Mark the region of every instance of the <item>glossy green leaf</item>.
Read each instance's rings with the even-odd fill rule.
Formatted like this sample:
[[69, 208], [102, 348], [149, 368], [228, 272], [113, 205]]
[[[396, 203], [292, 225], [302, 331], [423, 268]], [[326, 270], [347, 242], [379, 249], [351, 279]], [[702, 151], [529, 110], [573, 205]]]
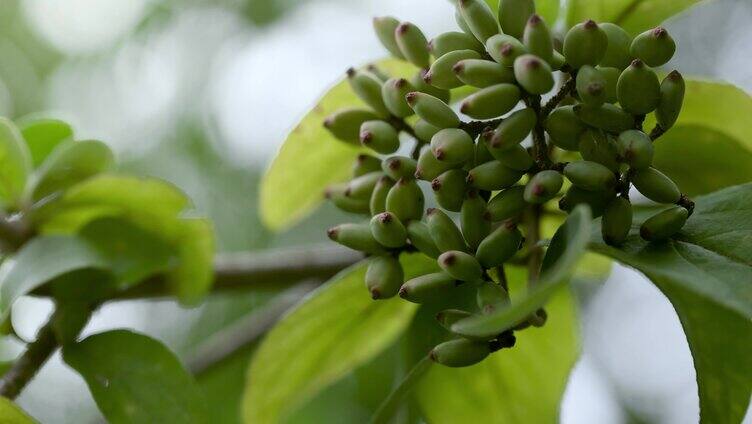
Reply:
[[430, 369], [434, 363], [427, 357], [423, 357], [413, 368], [393, 391], [389, 395], [375, 413], [371, 420], [371, 424], [388, 424], [397, 411], [402, 402], [404, 402], [413, 389]]
[[[381, 301], [372, 300], [364, 287], [365, 263], [360, 263], [343, 271], [308, 297], [275, 326], [268, 334], [256, 353], [249, 368], [247, 385], [243, 403], [243, 416], [246, 423], [278, 422], [308, 399], [390, 345], [408, 325], [416, 309], [415, 305], [397, 298]], [[406, 279], [436, 269], [435, 261], [419, 255], [408, 255], [403, 260]]]
[[21, 134], [14, 124], [5, 118], [0, 117], [0, 201], [13, 205], [18, 202], [23, 193], [28, 178], [32, 168], [32, 164], [30, 154]]
[[[536, 0], [535, 2], [536, 10], [536, 14], [540, 15], [552, 28], [556, 20], [559, 12], [560, 4], [560, 0]], [[486, 0], [486, 3], [490, 5], [493, 11], [497, 11], [500, 3], [500, 0]]]
[[635, 223], [634, 230], [623, 247], [618, 249], [602, 244], [599, 234], [594, 236], [591, 249], [633, 267], [646, 275], [666, 296], [673, 305], [685, 331], [697, 373], [702, 423], [740, 423], [752, 396], [752, 365], [749, 354], [752, 350], [752, 219], [752, 183], [729, 188], [697, 199], [695, 211], [675, 240], [663, 243], [648, 243], [640, 239], [638, 232], [639, 220]]
[[14, 403], [10, 400], [0, 396], [0, 424], [33, 424], [37, 421], [33, 419]]
[[514, 300], [510, 306], [489, 314], [472, 316], [459, 321], [452, 326], [452, 331], [463, 335], [475, 337], [486, 337], [499, 334], [517, 324], [541, 307], [559, 289], [566, 284], [573, 271], [575, 266], [583, 256], [590, 238], [592, 217], [589, 208], [585, 206], [578, 206], [571, 213], [552, 239], [543, 261], [540, 278], [535, 288], [531, 289], [529, 293], [520, 300]]
[[[323, 126], [324, 119], [332, 113], [343, 108], [364, 105], [351, 90], [347, 81], [342, 80], [331, 88], [318, 100], [316, 105], [297, 125], [290, 133], [262, 180], [260, 196], [260, 209], [263, 222], [271, 229], [281, 229], [295, 223], [314, 209], [323, 199], [324, 189], [330, 184], [346, 180], [350, 175], [352, 163], [361, 149], [335, 139]], [[379, 68], [391, 75], [400, 76], [410, 76], [416, 69], [406, 62], [390, 59], [375, 63]]]
[[415, 391], [415, 396], [421, 408], [425, 421], [433, 424], [484, 423], [514, 424], [519, 423], [558, 423], [558, 412], [569, 374], [578, 356], [578, 327], [573, 299], [568, 291], [562, 290], [552, 297], [546, 307], [548, 321], [544, 327], [515, 332], [517, 339], [515, 347], [496, 352], [477, 365], [467, 368], [449, 368], [441, 366], [432, 366]]
[[73, 137], [73, 130], [68, 124], [62, 121], [54, 119], [33, 119], [19, 121], [18, 126], [27, 145], [32, 159], [33, 166], [37, 168], [55, 148], [60, 143]]
[[67, 189], [73, 185], [111, 168], [114, 163], [114, 156], [108, 146], [100, 141], [92, 140], [85, 141], [71, 141], [58, 145], [50, 154], [34, 174], [33, 182], [30, 187], [32, 200], [36, 201], [56, 192]]
[[67, 236], [41, 236], [33, 239], [25, 245], [13, 256], [5, 260], [0, 267], [0, 320], [6, 318], [14, 301], [19, 297], [55, 278], [72, 271], [87, 268], [94, 268], [107, 269], [107, 261], [100, 253], [89, 244], [80, 238]]
[[566, 18], [567, 28], [591, 18], [597, 22], [612, 22], [618, 24], [634, 35], [659, 25], [667, 19], [701, 1], [698, 0], [573, 0], [569, 0], [567, 9]]
[[64, 346], [62, 359], [84, 378], [100, 410], [110, 423], [158, 422], [201, 423], [207, 422], [205, 399], [194, 379], [183, 367], [175, 355], [161, 343], [149, 337], [126, 330], [115, 330], [93, 335], [80, 342]]

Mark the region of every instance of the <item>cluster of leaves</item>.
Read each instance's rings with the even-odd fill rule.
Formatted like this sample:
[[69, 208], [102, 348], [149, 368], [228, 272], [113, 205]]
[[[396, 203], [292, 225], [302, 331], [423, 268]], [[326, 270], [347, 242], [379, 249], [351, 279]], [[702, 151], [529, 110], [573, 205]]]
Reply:
[[[15, 335], [10, 318], [15, 299], [27, 294], [49, 296], [55, 301], [55, 312], [34, 343], [50, 343], [63, 346], [63, 359], [85, 378], [102, 412], [113, 422], [148, 421], [160, 416], [187, 422], [202, 422], [205, 414], [199, 389], [171, 352], [158, 341], [128, 331], [109, 331], [78, 340], [78, 334], [95, 308], [102, 303], [151, 285], [189, 305], [198, 303], [211, 288], [213, 273], [214, 240], [211, 225], [204, 219], [189, 216], [190, 202], [177, 188], [160, 180], [134, 177], [114, 172], [114, 155], [104, 143], [93, 140], [77, 140], [70, 125], [58, 120], [28, 118], [15, 123], [3, 118], [0, 122], [0, 200], [2, 204], [3, 260], [0, 266], [0, 315], [9, 338]], [[154, 392], [138, 389], [147, 379]], [[16, 371], [11, 367], [3, 378], [12, 380]]]
[[[274, 421], [290, 410], [289, 402], [297, 404], [391, 345], [403, 333], [411, 346], [405, 360], [407, 365], [419, 364], [383, 405], [376, 420], [389, 416], [412, 388], [412, 399], [420, 408], [420, 413], [432, 422], [453, 422], [471, 414], [457, 402], [471, 396], [481, 418], [499, 416], [498, 422], [550, 420], [556, 417], [564, 383], [577, 354], [574, 315], [567, 292], [561, 290], [584, 248], [642, 270], [670, 299], [685, 329], [697, 370], [702, 422], [739, 422], [749, 401], [752, 371], [743, 359], [750, 345], [752, 311], [748, 227], [741, 217], [749, 211], [751, 185], [742, 185], [699, 198], [694, 213], [675, 240], [651, 244], [639, 238], [639, 223], [662, 209], [653, 207], [636, 209], [622, 248], [608, 246], [585, 212], [574, 213], [550, 242], [543, 268], [552, 276], [496, 313], [474, 317], [473, 327], [493, 332], [514, 326], [550, 300], [548, 324], [544, 328], [519, 336], [518, 347], [461, 371], [431, 367], [421, 357], [443, 337], [428, 329], [426, 323], [447, 304], [402, 305], [401, 313], [394, 312], [394, 301], [370, 302], [354, 293], [365, 277], [362, 264], [334, 279], [287, 316], [263, 343], [250, 368], [244, 415], [248, 421]], [[752, 110], [749, 96], [729, 85], [688, 79], [686, 83], [685, 112], [655, 146], [654, 166], [663, 170], [690, 194], [707, 193], [717, 189], [752, 180], [750, 171], [730, 171], [727, 166], [700, 165], [720, 153], [726, 162], [747, 160], [750, 146], [741, 129], [751, 129], [742, 112]], [[365, 152], [358, 147], [339, 143], [320, 126], [320, 122], [341, 107], [363, 104], [356, 96], [347, 93], [346, 81], [331, 89], [290, 135], [262, 184], [262, 213], [270, 227], [280, 228], [298, 219], [317, 204], [321, 189], [349, 178], [352, 161]], [[567, 16], [559, 18], [569, 26], [590, 16], [622, 24], [631, 34], [641, 33], [692, 2], [662, 3], [646, 1], [635, 9], [624, 2], [579, 2], [570, 2]], [[438, 269], [417, 253], [400, 256], [406, 279]], [[410, 79], [416, 68], [388, 59], [375, 65], [393, 77]], [[334, 322], [342, 323], [342, 331], [332, 332], [331, 339], [305, 337]], [[526, 272], [510, 266], [507, 271], [511, 286], [518, 285]], [[292, 375], [271, 394], [266, 389], [281, 373]], [[467, 293], [458, 288], [454, 293], [454, 307]], [[536, 2], [537, 7], [549, 14], [548, 2]], [[373, 333], [373, 326], [390, 327], [390, 331]], [[335, 360], [330, 364], [320, 362], [330, 352]], [[453, 89], [452, 98], [463, 98], [466, 94]], [[294, 327], [300, 344], [288, 337]], [[388, 321], [380, 313], [381, 309], [392, 311]], [[655, 118], [648, 117], [645, 126], [656, 126]], [[560, 326], [555, 336], [548, 331], [552, 325]], [[535, 361], [545, 350], [548, 361]], [[289, 368], [286, 358], [297, 364]], [[515, 387], [507, 392], [498, 387]], [[727, 380], [722, 393], [717, 390]]]

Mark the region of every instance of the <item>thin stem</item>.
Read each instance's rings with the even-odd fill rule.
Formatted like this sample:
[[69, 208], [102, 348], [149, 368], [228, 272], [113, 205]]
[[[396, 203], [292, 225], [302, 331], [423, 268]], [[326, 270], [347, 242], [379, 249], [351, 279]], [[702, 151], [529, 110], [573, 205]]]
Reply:
[[532, 132], [533, 142], [533, 149], [535, 162], [539, 169], [547, 169], [550, 167], [551, 163], [548, 153], [548, 148], [545, 137], [545, 132], [543, 125], [544, 116], [542, 114], [540, 102], [540, 96], [531, 96], [527, 102], [528, 106], [536, 112], [537, 116], [537, 121]]
[[484, 121], [476, 121], [462, 122], [459, 127], [461, 129], [468, 133], [473, 139], [477, 137], [482, 134], [485, 130], [490, 129], [494, 129], [500, 125], [503, 120], [502, 118], [492, 120]]
[[556, 94], [542, 107], [541, 112], [541, 116], [545, 118], [568, 96], [574, 92], [576, 85], [576, 72], [572, 72], [569, 76], [569, 78]]
[[649, 136], [650, 136], [651, 141], [655, 141], [656, 140], [664, 134], [665, 134], [666, 130], [659, 125], [657, 123], [656, 125], [651, 131]]

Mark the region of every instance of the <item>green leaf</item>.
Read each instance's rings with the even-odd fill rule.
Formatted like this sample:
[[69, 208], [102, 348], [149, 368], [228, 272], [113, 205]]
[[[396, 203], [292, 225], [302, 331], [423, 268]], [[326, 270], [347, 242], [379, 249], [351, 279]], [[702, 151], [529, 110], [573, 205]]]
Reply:
[[73, 130], [68, 124], [62, 121], [54, 119], [32, 119], [34, 120], [19, 121], [18, 126], [27, 145], [31, 156], [33, 166], [37, 168], [55, 148], [60, 143], [73, 137]]
[[[313, 210], [323, 199], [324, 189], [332, 183], [343, 181], [350, 176], [352, 164], [362, 149], [337, 140], [323, 127], [324, 119], [332, 113], [342, 108], [363, 105], [351, 90], [347, 81], [341, 80], [319, 99], [316, 105], [297, 125], [290, 133], [262, 180], [260, 195], [260, 210], [263, 223], [270, 228], [279, 230], [295, 223]], [[375, 63], [379, 68], [391, 75], [408, 76], [416, 71], [413, 66], [405, 62], [389, 58]]]
[[23, 140], [22, 136], [14, 124], [5, 118], [0, 117], [0, 201], [14, 205], [19, 201], [23, 193], [28, 178], [32, 168], [31, 158], [27, 147]]
[[88, 140], [86, 141], [70, 141], [59, 145], [53, 150], [34, 175], [33, 182], [29, 188], [32, 200], [36, 201], [56, 192], [67, 189], [73, 185], [111, 168], [114, 162], [113, 154], [107, 145], [99, 141]]
[[177, 233], [172, 242], [177, 247], [178, 265], [167, 274], [173, 291], [183, 303], [192, 305], [198, 303], [211, 289], [214, 274], [213, 261], [215, 249], [215, 244], [213, 228], [210, 222], [206, 219], [192, 218], [194, 219], [181, 219], [178, 223]]
[[[288, 414], [325, 387], [331, 384], [387, 347], [404, 331], [416, 310], [416, 306], [397, 298], [383, 301], [372, 301], [364, 286], [365, 262], [343, 271], [308, 297], [270, 331], [256, 353], [248, 370], [248, 380], [243, 403], [244, 421], [248, 423], [279, 422]], [[435, 261], [419, 255], [408, 255], [403, 260], [406, 279], [436, 269]]]
[[659, 25], [665, 20], [699, 2], [699, 0], [576, 0], [569, 0], [566, 17], [567, 28], [588, 19], [592, 19], [598, 22], [612, 22], [620, 25], [626, 30], [634, 35]]
[[33, 419], [14, 403], [10, 400], [0, 396], [0, 423], [5, 424], [33, 424], [37, 421]]
[[12, 257], [7, 258], [0, 267], [0, 320], [4, 320], [7, 316], [14, 301], [19, 297], [55, 278], [72, 271], [87, 268], [107, 268], [107, 261], [99, 252], [86, 242], [79, 238], [66, 236], [43, 236], [33, 239]]
[[552, 239], [543, 261], [540, 278], [535, 287], [525, 296], [521, 300], [513, 302], [509, 307], [500, 309], [492, 314], [480, 315], [475, 315], [459, 321], [452, 326], [452, 331], [469, 337], [486, 337], [499, 334], [519, 323], [543, 305], [559, 289], [567, 283], [575, 266], [584, 254], [590, 238], [592, 217], [589, 208], [585, 206], [578, 206], [571, 213]]
[[591, 249], [635, 268], [646, 275], [666, 296], [673, 305], [684, 328], [697, 372], [702, 423], [739, 423], [743, 418], [752, 394], [752, 362], [748, 359], [752, 348], [752, 222], [749, 218], [752, 212], [752, 183], [729, 188], [697, 199], [695, 211], [675, 240], [663, 243], [648, 243], [641, 240], [637, 232], [640, 216], [630, 237], [620, 250], [601, 243], [599, 235], [594, 236]]
[[80, 342], [64, 346], [62, 359], [84, 378], [99, 408], [108, 421], [114, 423], [158, 422], [201, 423], [207, 422], [205, 399], [192, 376], [185, 370], [174, 354], [161, 343], [149, 337], [125, 330], [115, 330], [93, 335]]
[[569, 292], [563, 289], [557, 293], [547, 305], [548, 321], [543, 328], [532, 328], [515, 332], [517, 339], [515, 347], [494, 353], [482, 362], [469, 368], [449, 368], [441, 366], [432, 366], [416, 389], [415, 396], [422, 410], [425, 421], [433, 424], [476, 423], [558, 423], [558, 412], [569, 374], [578, 356], [578, 331], [574, 303]]
[[378, 409], [371, 420], [371, 424], [388, 424], [398, 409], [401, 403], [407, 398], [414, 386], [418, 384], [420, 380], [431, 367], [433, 363], [428, 357], [423, 357], [405, 377], [394, 391], [391, 392]]
[[[559, 0], [535, 0], [536, 13], [544, 19], [550, 27], [553, 27], [556, 21], [559, 12], [560, 2]], [[491, 7], [493, 11], [498, 11], [500, 0], [486, 0], [486, 3]]]

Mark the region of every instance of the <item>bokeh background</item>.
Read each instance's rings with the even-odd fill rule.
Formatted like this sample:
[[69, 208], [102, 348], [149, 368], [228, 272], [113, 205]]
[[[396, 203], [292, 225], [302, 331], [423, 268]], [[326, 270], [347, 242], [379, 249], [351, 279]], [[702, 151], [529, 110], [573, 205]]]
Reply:
[[[2, 0], [0, 11], [0, 114], [14, 118], [34, 114], [63, 118], [73, 124], [80, 139], [99, 138], [116, 150], [123, 170], [168, 179], [192, 196], [198, 209], [213, 219], [222, 253], [323, 242], [323, 229], [342, 218], [334, 209], [325, 206], [304, 222], [282, 234], [272, 234], [261, 225], [257, 212], [257, 185], [261, 174], [288, 131], [319, 96], [349, 66], [377, 59], [384, 54], [371, 30], [371, 16], [389, 14], [417, 23], [430, 36], [454, 28], [451, 5], [444, 0]], [[636, 272], [617, 266], [606, 283], [586, 298], [583, 308], [583, 354], [570, 380], [562, 410], [562, 422], [569, 424], [632, 423], [680, 424], [696, 422], [698, 413], [695, 374], [687, 344], [674, 311], [658, 290]], [[703, 3], [666, 23], [680, 48], [669, 66], [681, 69], [683, 74], [726, 80], [752, 92], [752, 3], [748, 0], [716, 0]], [[212, 336], [241, 322], [274, 297], [274, 292], [214, 296], [202, 307], [187, 311], [168, 301], [123, 302], [105, 307], [87, 327], [86, 334], [123, 325], [163, 339], [189, 365]], [[82, 380], [55, 357], [19, 399], [20, 405], [43, 423], [86, 423], [103, 421]], [[221, 364], [202, 371], [197, 377], [207, 392], [216, 423], [237, 423], [246, 367], [254, 347], [252, 343]], [[343, 423], [367, 421], [370, 397], [356, 390], [357, 376], [351, 376], [322, 393], [290, 418], [293, 423]], [[13, 322], [22, 337], [31, 339], [52, 307], [41, 299], [23, 298], [14, 309]], [[6, 341], [0, 351], [7, 358], [20, 347]], [[392, 381], [373, 382], [377, 392]]]

